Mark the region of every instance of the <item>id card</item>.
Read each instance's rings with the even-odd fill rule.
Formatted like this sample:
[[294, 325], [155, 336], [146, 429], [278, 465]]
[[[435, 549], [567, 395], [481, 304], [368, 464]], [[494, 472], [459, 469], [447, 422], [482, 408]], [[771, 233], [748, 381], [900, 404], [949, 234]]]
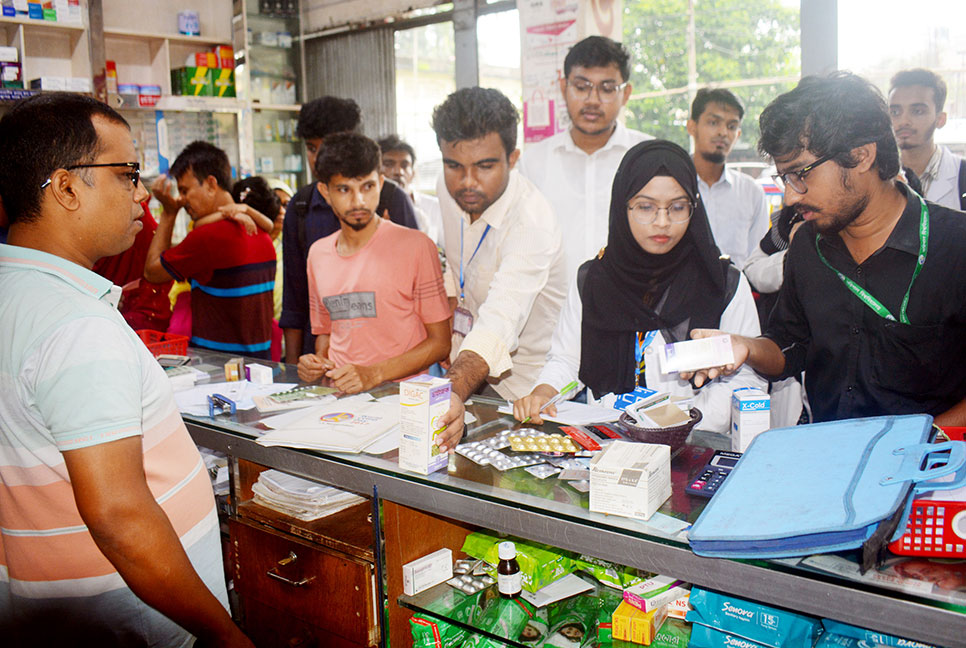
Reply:
[[464, 337], [466, 337], [472, 328], [473, 324], [473, 315], [464, 307], [461, 306], [456, 308], [454, 312], [453, 325], [454, 332]]

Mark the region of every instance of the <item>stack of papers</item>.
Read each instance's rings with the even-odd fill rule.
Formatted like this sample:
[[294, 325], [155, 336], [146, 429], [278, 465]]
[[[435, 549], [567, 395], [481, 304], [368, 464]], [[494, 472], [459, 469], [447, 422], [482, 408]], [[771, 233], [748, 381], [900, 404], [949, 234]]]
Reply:
[[[616, 421], [620, 418], [621, 412], [610, 408], [592, 405], [571, 401], [563, 401], [556, 404], [557, 416], [550, 416], [545, 413], [541, 413], [541, 419], [567, 425], [585, 425]], [[512, 402], [498, 408], [499, 413], [512, 415], [513, 411]]]
[[399, 406], [373, 401], [364, 401], [356, 398], [338, 401], [298, 412], [303, 416], [265, 434], [257, 442], [266, 446], [280, 446], [325, 451], [357, 453], [389, 435], [398, 435]]
[[332, 514], [365, 501], [364, 498], [345, 491], [291, 475], [273, 469], [262, 472], [252, 488], [255, 502], [261, 505], [303, 521], [312, 521]]

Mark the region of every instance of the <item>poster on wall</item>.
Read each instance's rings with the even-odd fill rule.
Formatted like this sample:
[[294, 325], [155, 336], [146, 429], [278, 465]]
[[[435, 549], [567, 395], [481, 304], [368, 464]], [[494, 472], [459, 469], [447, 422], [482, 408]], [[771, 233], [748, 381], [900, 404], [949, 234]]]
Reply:
[[524, 141], [528, 143], [537, 142], [568, 128], [569, 119], [558, 82], [564, 78], [563, 66], [566, 55], [572, 45], [589, 35], [601, 35], [621, 41], [621, 0], [518, 0], [521, 29], [521, 68], [523, 95]]

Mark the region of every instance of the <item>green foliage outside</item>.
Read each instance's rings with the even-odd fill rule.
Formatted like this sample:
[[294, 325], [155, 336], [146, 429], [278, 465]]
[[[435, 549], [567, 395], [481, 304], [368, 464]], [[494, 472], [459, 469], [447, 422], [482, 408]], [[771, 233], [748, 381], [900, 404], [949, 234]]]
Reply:
[[[779, 0], [694, 0], [697, 83], [699, 88], [731, 81], [800, 76], [800, 35], [798, 7]], [[625, 0], [623, 21], [624, 43], [631, 53], [633, 94], [682, 89], [666, 96], [633, 99], [627, 103], [627, 126], [661, 138], [668, 139], [688, 148], [688, 136], [685, 130], [690, 104], [686, 88], [688, 83], [688, 0]], [[777, 95], [794, 87], [795, 82], [730, 87], [745, 107], [742, 137], [730, 159], [757, 160], [753, 150], [758, 138], [758, 116], [765, 106]]]

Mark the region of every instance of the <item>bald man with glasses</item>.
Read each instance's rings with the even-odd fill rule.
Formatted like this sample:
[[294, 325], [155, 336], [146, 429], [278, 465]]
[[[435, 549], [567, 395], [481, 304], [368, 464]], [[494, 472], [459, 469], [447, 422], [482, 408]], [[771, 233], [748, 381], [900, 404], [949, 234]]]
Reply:
[[565, 58], [563, 79], [559, 82], [570, 120], [569, 129], [537, 143], [527, 145], [518, 164], [519, 171], [534, 183], [550, 202], [562, 230], [568, 280], [573, 280], [581, 263], [596, 255], [606, 242], [611, 188], [614, 176], [624, 154], [634, 145], [653, 137], [625, 127], [618, 121], [619, 114], [631, 95], [632, 87], [629, 82], [630, 56], [621, 44], [602, 36], [591, 36], [574, 45]]

